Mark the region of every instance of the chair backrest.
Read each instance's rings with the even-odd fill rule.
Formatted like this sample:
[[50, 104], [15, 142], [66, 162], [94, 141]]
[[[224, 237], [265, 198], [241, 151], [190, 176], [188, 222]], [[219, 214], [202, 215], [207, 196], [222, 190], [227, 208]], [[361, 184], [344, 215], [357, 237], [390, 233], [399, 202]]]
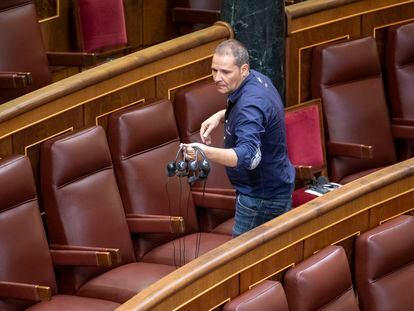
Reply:
[[123, 0], [74, 0], [74, 10], [79, 48], [84, 52], [99, 52], [118, 47], [126, 46], [128, 40], [126, 27], [124, 5]]
[[413, 23], [390, 27], [388, 31], [386, 55], [386, 63], [388, 84], [389, 99], [394, 117], [409, 119], [414, 119], [414, 94], [413, 90], [414, 80], [414, 23]]
[[[0, 160], [0, 275], [0, 281], [35, 284], [52, 287], [52, 292], [56, 293], [56, 284], [52, 262], [39, 210], [35, 185], [30, 160], [24, 156], [11, 156]], [[0, 310], [15, 310], [16, 305], [20, 307], [28, 302], [8, 301], [0, 299]]]
[[[43, 143], [41, 147], [41, 183], [42, 193], [48, 226], [49, 236], [51, 243], [84, 246], [116, 248], [120, 250], [122, 264], [135, 261], [132, 243], [113, 169], [111, 157], [104, 130], [99, 126], [94, 126], [75, 133], [71, 133], [51, 139]], [[104, 268], [84, 267], [74, 269], [75, 275], [73, 286], [77, 289], [88, 279], [104, 271]]]
[[[227, 105], [227, 97], [217, 91], [214, 82], [203, 81], [181, 89], [176, 93], [174, 109], [181, 141], [186, 143], [201, 142], [200, 135], [200, 131], [201, 123], [219, 110], [226, 109]], [[207, 180], [202, 182], [196, 182], [191, 188], [201, 194], [202, 198], [202, 204], [206, 206], [205, 213], [200, 213], [200, 224], [203, 230], [211, 230], [219, 224], [233, 216], [234, 212], [233, 208], [236, 203], [232, 200], [227, 198], [235, 193], [234, 188], [231, 184], [227, 176], [224, 166], [211, 162], [211, 170]], [[211, 145], [215, 147], [223, 147], [224, 143], [224, 124], [220, 124], [211, 134]], [[225, 204], [228, 209], [221, 209]]]
[[286, 136], [289, 158], [292, 164], [296, 166], [311, 166], [314, 172], [322, 172], [326, 169], [325, 144], [323, 129], [322, 115], [320, 101], [312, 101], [310, 102], [290, 107], [285, 110]]
[[[169, 100], [160, 100], [116, 112], [111, 115], [108, 122], [108, 139], [114, 163], [118, 184], [126, 213], [160, 215], [182, 216], [185, 221], [185, 235], [198, 230], [196, 215], [187, 178], [167, 177], [166, 172], [167, 163], [175, 159], [180, 143], [172, 105]], [[177, 238], [180, 234], [142, 234], [135, 241], [135, 250], [140, 258], [153, 248], [159, 245]]]
[[289, 309], [287, 302], [286, 296], [283, 288], [280, 282], [275, 281], [265, 280], [239, 296], [234, 298], [229, 302], [224, 305], [223, 311], [254, 311], [258, 310], [263, 311], [271, 311], [275, 310], [280, 311], [288, 311]]
[[5, 90], [0, 90], [0, 103], [3, 103], [51, 83], [51, 75], [39, 25], [37, 19], [35, 6], [33, 1], [23, 0], [7, 0], [5, 1], [0, 1], [0, 67], [0, 72], [30, 72], [33, 80], [31, 85], [21, 89]]
[[359, 172], [389, 165], [396, 162], [396, 157], [383, 85], [381, 71], [375, 39], [371, 37], [345, 42], [325, 47], [318, 47], [313, 50], [311, 73], [312, 98], [322, 98], [324, 116], [326, 123], [325, 129], [329, 141], [334, 141], [368, 145], [373, 147], [373, 159], [354, 159], [343, 157], [328, 158], [330, 176], [333, 181], [339, 181], [348, 175], [354, 174]]
[[303, 310], [359, 310], [358, 305], [352, 285], [351, 274], [346, 254], [342, 247], [331, 245], [321, 250], [315, 254], [301, 262], [286, 272], [284, 279], [284, 286], [289, 305], [290, 311]]
[[[226, 109], [227, 105], [227, 99], [225, 95], [218, 92], [215, 86], [214, 82], [203, 82], [180, 90], [176, 93], [174, 109], [181, 141], [186, 143], [201, 142], [200, 136], [200, 132], [201, 123], [219, 110]], [[223, 166], [211, 162], [211, 173], [206, 183], [206, 188], [210, 188], [233, 189]], [[220, 124], [212, 133], [212, 141], [211, 145], [215, 147], [223, 147], [224, 143], [224, 129], [223, 124]]]
[[414, 303], [414, 298], [412, 290], [414, 282], [414, 217], [404, 215], [382, 224], [377, 227], [366, 232], [357, 238], [355, 246], [355, 269], [356, 285], [361, 309], [366, 310], [411, 310]]

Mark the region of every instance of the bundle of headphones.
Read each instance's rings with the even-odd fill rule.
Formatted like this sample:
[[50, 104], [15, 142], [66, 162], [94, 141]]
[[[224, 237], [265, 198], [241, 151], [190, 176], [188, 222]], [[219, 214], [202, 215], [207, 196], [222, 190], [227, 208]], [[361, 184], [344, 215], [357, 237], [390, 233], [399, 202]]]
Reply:
[[[188, 181], [191, 185], [198, 180], [202, 181], [207, 179], [208, 175], [210, 171], [210, 164], [204, 152], [200, 147], [196, 146], [191, 146], [195, 151], [195, 155], [194, 159], [187, 161], [185, 154], [185, 149], [182, 144], [177, 152], [177, 153], [174, 161], [170, 161], [167, 165], [166, 169], [166, 173], [168, 177], [176, 176], [181, 177], [188, 177]], [[199, 161], [199, 154], [202, 157]]]

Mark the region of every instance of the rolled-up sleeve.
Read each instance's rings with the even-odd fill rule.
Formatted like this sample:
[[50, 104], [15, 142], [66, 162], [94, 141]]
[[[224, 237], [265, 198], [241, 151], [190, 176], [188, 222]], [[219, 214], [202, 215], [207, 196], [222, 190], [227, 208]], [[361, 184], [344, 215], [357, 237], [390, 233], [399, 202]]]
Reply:
[[235, 142], [236, 147], [234, 149], [238, 159], [237, 167], [242, 167], [251, 170], [256, 168], [260, 162], [262, 157], [261, 150], [261, 140], [260, 136], [264, 131], [264, 125], [263, 127], [264, 117], [262, 111], [252, 103], [244, 106], [239, 112], [237, 117], [235, 133], [237, 138]]

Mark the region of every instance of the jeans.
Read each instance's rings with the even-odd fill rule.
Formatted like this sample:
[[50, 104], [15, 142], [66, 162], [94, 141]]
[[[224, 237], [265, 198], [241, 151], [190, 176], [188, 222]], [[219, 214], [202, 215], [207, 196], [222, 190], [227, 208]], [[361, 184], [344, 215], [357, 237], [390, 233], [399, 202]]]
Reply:
[[235, 223], [233, 229], [233, 237], [236, 237], [290, 210], [292, 206], [292, 200], [291, 195], [279, 195], [277, 199], [267, 200], [250, 197], [239, 193], [236, 198], [236, 202]]

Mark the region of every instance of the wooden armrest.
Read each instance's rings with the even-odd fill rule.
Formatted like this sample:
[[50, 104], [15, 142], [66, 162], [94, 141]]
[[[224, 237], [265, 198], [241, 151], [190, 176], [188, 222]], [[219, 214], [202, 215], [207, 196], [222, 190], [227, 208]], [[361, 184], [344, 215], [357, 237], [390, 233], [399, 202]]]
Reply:
[[312, 166], [306, 166], [296, 165], [295, 168], [296, 175], [295, 178], [302, 181], [311, 180], [314, 178], [315, 178], [314, 172]]
[[414, 123], [412, 125], [408, 124], [409, 123], [414, 120], [410, 120], [411, 121], [405, 120], [406, 125], [405, 123], [404, 125], [398, 124], [392, 124], [391, 127], [392, 133], [395, 138], [404, 139], [414, 139]]
[[174, 22], [193, 23], [208, 24], [212, 24], [220, 19], [220, 11], [216, 10], [198, 9], [177, 7], [172, 9], [172, 17]]
[[393, 125], [401, 125], [414, 126], [414, 119], [398, 118], [392, 118], [391, 121]]
[[0, 72], [0, 89], [18, 89], [26, 87], [31, 84], [32, 84], [32, 76], [30, 72]]
[[48, 61], [51, 66], [91, 66], [97, 64], [97, 59], [95, 53], [69, 52], [47, 52]]
[[327, 144], [327, 151], [329, 155], [334, 156], [339, 156], [350, 157], [360, 159], [371, 159], [373, 156], [373, 150], [372, 146], [366, 146], [368, 145], [349, 143], [336, 142], [328, 141]]
[[234, 189], [218, 188], [200, 187], [191, 187], [192, 192], [201, 192], [208, 193], [225, 195], [230, 196], [235, 196], [236, 194], [236, 190]]
[[183, 217], [179, 216], [150, 215], [138, 214], [126, 214], [128, 226], [130, 231], [134, 233], [170, 233], [185, 232], [185, 223]]
[[112, 266], [120, 263], [121, 259], [119, 249], [108, 248], [90, 247], [81, 246], [63, 245], [53, 244], [49, 246], [52, 259], [54, 265], [84, 266]]
[[4, 298], [13, 299], [19, 299], [37, 301], [47, 301], [51, 299], [52, 293], [50, 286], [43, 286], [31, 284], [23, 283], [12, 282], [0, 281], [0, 297]]

